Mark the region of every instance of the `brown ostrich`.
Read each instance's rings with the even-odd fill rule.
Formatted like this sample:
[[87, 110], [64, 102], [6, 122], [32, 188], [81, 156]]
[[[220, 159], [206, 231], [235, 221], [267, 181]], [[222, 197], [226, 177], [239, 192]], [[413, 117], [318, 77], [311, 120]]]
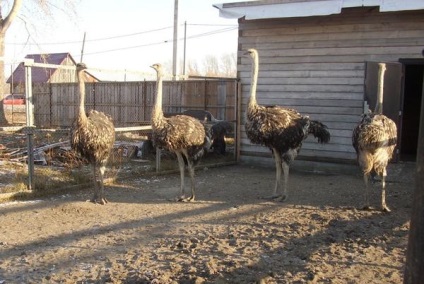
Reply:
[[71, 127], [70, 139], [71, 147], [89, 162], [93, 166], [94, 186], [94, 195], [90, 201], [96, 203], [104, 205], [108, 202], [104, 195], [104, 175], [106, 164], [113, 147], [115, 139], [115, 129], [111, 118], [103, 113], [92, 109], [87, 116], [85, 110], [85, 86], [84, 77], [86, 66], [82, 62], [77, 65], [77, 71], [79, 86], [79, 108], [78, 113]]
[[[295, 110], [286, 108], [279, 106], [262, 106], [257, 104], [256, 97], [256, 91], [258, 75], [259, 58], [257, 50], [253, 49], [249, 49], [247, 53], [252, 60], [252, 67], [250, 97], [247, 110], [247, 118], [245, 126], [247, 136], [252, 143], [266, 146], [270, 148], [274, 156], [276, 168], [276, 180], [272, 195], [269, 198], [276, 200], [283, 201], [287, 199], [288, 195], [288, 186], [289, 168], [290, 164], [296, 157], [301, 148], [303, 141], [307, 138], [309, 134], [313, 134], [320, 143], [327, 143], [330, 139], [330, 134], [325, 125], [318, 121], [310, 120], [308, 116], [303, 116]], [[283, 170], [284, 176], [284, 182], [281, 186], [281, 174]], [[282, 194], [278, 193], [282, 185]]]
[[[181, 180], [180, 195], [177, 199], [179, 201], [195, 201], [195, 183], [194, 176], [195, 172], [194, 167], [200, 160], [204, 153], [206, 145], [208, 141], [204, 125], [198, 119], [185, 115], [176, 115], [168, 118], [164, 116], [162, 108], [162, 86], [163, 76], [161, 64], [155, 64], [151, 66], [157, 72], [156, 95], [155, 105], [152, 112], [152, 138], [154, 146], [167, 150], [176, 154], [179, 166]], [[191, 197], [185, 197], [185, 165], [187, 165], [189, 174], [191, 179]]]
[[365, 184], [365, 204], [364, 209], [369, 209], [369, 181], [370, 175], [375, 174], [380, 175], [382, 188], [381, 197], [381, 208], [383, 211], [390, 212], [390, 210], [386, 203], [385, 196], [385, 188], [387, 172], [386, 169], [389, 162], [392, 157], [397, 141], [397, 128], [395, 122], [382, 114], [383, 106], [383, 91], [384, 75], [386, 68], [385, 63], [379, 63], [379, 79], [376, 108], [374, 112], [368, 112], [363, 115], [361, 120], [358, 125], [354, 128], [352, 136], [352, 144], [356, 151], [359, 165], [362, 171]]

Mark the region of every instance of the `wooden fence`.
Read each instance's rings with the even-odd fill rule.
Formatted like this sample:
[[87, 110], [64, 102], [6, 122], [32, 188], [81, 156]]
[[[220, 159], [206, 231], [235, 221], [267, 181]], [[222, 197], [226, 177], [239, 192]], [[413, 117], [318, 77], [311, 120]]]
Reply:
[[[114, 119], [115, 127], [125, 127], [149, 124], [151, 112], [154, 101], [155, 81], [144, 81], [142, 82], [108, 82], [86, 83], [86, 111], [93, 109], [109, 114]], [[200, 109], [209, 111], [216, 119], [231, 121], [237, 121], [237, 102], [238, 82], [234, 79], [209, 79], [206, 80], [165, 81], [163, 85], [163, 108], [165, 113], [180, 113], [186, 110]], [[74, 83], [54, 83], [52, 84], [37, 84], [33, 86], [34, 108], [34, 117], [35, 125], [40, 128], [69, 128], [78, 110], [78, 85]]]

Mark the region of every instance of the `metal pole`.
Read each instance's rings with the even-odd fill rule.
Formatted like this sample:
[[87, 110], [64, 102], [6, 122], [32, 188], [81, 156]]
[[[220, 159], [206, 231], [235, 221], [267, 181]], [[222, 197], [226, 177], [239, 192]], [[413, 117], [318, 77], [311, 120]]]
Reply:
[[27, 142], [28, 164], [28, 190], [32, 190], [33, 188], [34, 162], [33, 141], [33, 137], [34, 119], [33, 110], [34, 106], [33, 106], [32, 83], [32, 65], [35, 61], [31, 59], [24, 61], [25, 73], [25, 78], [26, 100], [26, 124]]
[[84, 62], [81, 60], [83, 60], [84, 48], [85, 44], [86, 32], [84, 32], [82, 47], [81, 53], [80, 62]]
[[186, 37], [187, 39], [186, 35], [187, 25], [187, 21], [185, 21], [184, 26], [184, 47], [183, 64], [183, 73], [185, 79], [186, 71]]
[[177, 74], [177, 55], [178, 35], [178, 0], [175, 0], [174, 5], [174, 24], [173, 43], [173, 80], [176, 80]]

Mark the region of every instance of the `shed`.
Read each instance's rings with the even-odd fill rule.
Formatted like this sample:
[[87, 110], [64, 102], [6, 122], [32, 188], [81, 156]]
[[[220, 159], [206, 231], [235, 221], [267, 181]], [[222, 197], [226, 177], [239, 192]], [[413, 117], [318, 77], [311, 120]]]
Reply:
[[[406, 160], [415, 160], [416, 154], [423, 87], [424, 53], [424, 0], [397, 1], [381, 0], [268, 0], [220, 4], [214, 5], [223, 17], [238, 18], [239, 29], [238, 48], [238, 74], [242, 87], [242, 125], [244, 125], [245, 113], [249, 96], [251, 61], [242, 55], [248, 48], [256, 48], [259, 53], [259, 74], [257, 91], [258, 103], [265, 105], [280, 105], [294, 108], [313, 119], [320, 120], [328, 126], [332, 136], [330, 143], [325, 145], [318, 144], [311, 137], [306, 140], [298, 157], [302, 164], [317, 165], [328, 162], [350, 164], [355, 163], [356, 155], [351, 143], [352, 131], [368, 104], [372, 110], [376, 102], [378, 62], [387, 62], [384, 91], [384, 113], [397, 123], [399, 141], [395, 159]], [[273, 165], [270, 151], [264, 147], [251, 144], [241, 126], [240, 161]]]
[[[32, 67], [32, 83], [68, 83], [77, 81], [76, 77], [75, 70], [55, 68], [50, 68]], [[33, 59], [35, 63], [41, 63], [57, 65], [72, 66], [76, 66], [76, 62], [70, 54], [71, 53], [49, 53], [47, 54], [30, 54], [25, 57], [27, 59]], [[11, 84], [13, 93], [25, 93], [25, 75], [24, 64], [20, 63], [8, 79], [6, 83]], [[86, 78], [87, 82], [98, 82], [99, 80], [91, 74], [86, 72]]]

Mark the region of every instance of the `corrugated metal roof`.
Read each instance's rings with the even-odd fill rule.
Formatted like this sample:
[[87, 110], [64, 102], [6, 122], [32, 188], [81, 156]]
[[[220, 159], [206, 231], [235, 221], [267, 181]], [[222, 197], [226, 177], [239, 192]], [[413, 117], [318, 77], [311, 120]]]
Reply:
[[[72, 61], [74, 65], [77, 65], [75, 61], [69, 53], [50, 53], [48, 54], [30, 54], [25, 57], [27, 59], [33, 59], [35, 63], [44, 63], [48, 64], [61, 65], [68, 57]], [[33, 83], [43, 83], [48, 82], [53, 73], [58, 69], [56, 68], [48, 68], [32, 67], [32, 79]], [[12, 77], [14, 83], [25, 83], [25, 72], [23, 63], [20, 63], [12, 74], [7, 81], [7, 83], [12, 83]]]
[[246, 20], [276, 18], [280, 18], [303, 17], [328, 15], [341, 13], [342, 8], [361, 7], [379, 7], [380, 12], [402, 11], [409, 10], [419, 10], [424, 9], [424, 0], [340, 0], [282, 0], [268, 0], [264, 1], [256, 1], [216, 4], [212, 6], [220, 10], [220, 16], [224, 18], [240, 18], [245, 17]]

